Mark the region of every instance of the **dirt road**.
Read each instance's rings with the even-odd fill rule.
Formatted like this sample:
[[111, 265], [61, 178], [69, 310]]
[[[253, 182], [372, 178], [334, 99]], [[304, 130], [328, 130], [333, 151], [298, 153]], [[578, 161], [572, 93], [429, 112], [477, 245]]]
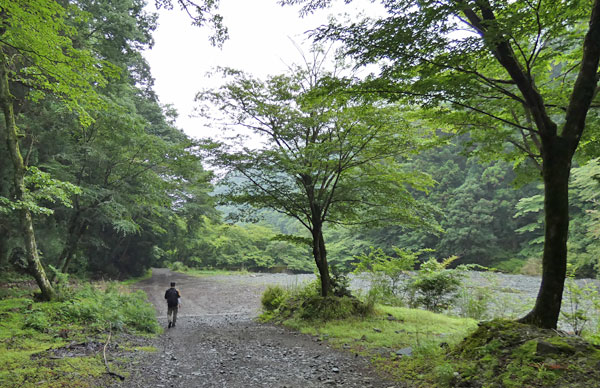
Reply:
[[238, 275], [198, 278], [171, 272], [165, 269], [154, 269], [152, 278], [139, 283], [136, 287], [145, 291], [156, 308], [160, 322], [166, 326], [166, 305], [163, 294], [171, 281], [175, 281], [182, 294], [183, 304], [178, 317], [177, 327], [169, 329], [152, 343], [159, 351], [136, 356], [131, 360], [129, 368], [131, 376], [121, 383], [115, 382], [115, 387], [229, 387], [233, 388], [272, 387], [281, 388], [338, 387], [385, 388], [398, 386], [377, 375], [360, 356], [335, 350], [309, 336], [298, 334], [276, 326], [261, 324], [254, 321], [259, 312], [261, 292], [273, 278], [254, 275]]

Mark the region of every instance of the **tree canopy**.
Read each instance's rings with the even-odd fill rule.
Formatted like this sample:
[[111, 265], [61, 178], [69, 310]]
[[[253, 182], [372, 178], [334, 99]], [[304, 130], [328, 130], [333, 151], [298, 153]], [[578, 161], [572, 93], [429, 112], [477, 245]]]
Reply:
[[410, 125], [403, 119], [401, 106], [385, 105], [367, 99], [357, 100], [347, 91], [351, 86], [351, 80], [338, 78], [322, 70], [316, 62], [304, 69], [296, 68], [290, 75], [274, 76], [262, 81], [237, 71], [226, 71], [233, 79], [219, 90], [200, 92], [197, 99], [215, 106], [221, 111], [226, 124], [243, 126], [261, 137], [262, 145], [255, 148], [243, 143], [231, 144], [209, 142], [206, 146], [209, 161], [220, 168], [230, 171], [225, 197], [229, 203], [248, 205], [252, 208], [269, 208], [294, 218], [310, 232], [309, 242], [321, 277], [323, 295], [330, 293], [329, 274], [323, 230], [325, 224], [349, 225], [353, 224], [372, 225], [394, 222], [410, 226], [430, 226], [434, 224], [429, 207], [414, 200], [412, 190], [426, 190], [433, 183], [428, 175], [402, 169], [401, 159], [418, 150], [426, 135], [421, 129]]

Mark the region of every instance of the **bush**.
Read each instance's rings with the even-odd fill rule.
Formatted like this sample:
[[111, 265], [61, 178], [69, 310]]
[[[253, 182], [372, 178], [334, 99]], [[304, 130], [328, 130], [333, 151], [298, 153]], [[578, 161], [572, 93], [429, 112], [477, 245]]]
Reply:
[[445, 268], [458, 258], [454, 256], [439, 262], [433, 258], [423, 264], [417, 274], [413, 276], [406, 287], [409, 293], [409, 304], [413, 307], [417, 307], [422, 306], [431, 311], [438, 312], [448, 308], [456, 297], [455, 293], [461, 284], [462, 273]]
[[326, 297], [320, 296], [320, 281], [317, 279], [299, 288], [291, 290], [287, 290], [280, 286], [272, 286], [268, 287], [262, 297], [263, 313], [260, 318], [267, 321], [274, 320], [279, 322], [290, 319], [328, 321], [330, 320], [347, 318], [351, 316], [363, 316], [368, 314], [372, 311], [371, 307], [352, 296], [339, 296], [333, 295]]
[[288, 293], [282, 286], [278, 285], [269, 285], [266, 289], [261, 298], [261, 303], [264, 310], [271, 312], [279, 308], [282, 303], [284, 302], [288, 295]]
[[533, 276], [540, 276], [542, 273], [542, 259], [540, 258], [528, 258], [522, 268], [520, 269], [520, 273], [524, 275]]
[[160, 331], [153, 306], [146, 301], [146, 296], [141, 290], [134, 293], [123, 293], [118, 290], [116, 283], [110, 283], [104, 291], [89, 285], [78, 290], [70, 289], [69, 294], [64, 293], [65, 300], [60, 301], [31, 303], [25, 312], [23, 327], [35, 330], [41, 333], [55, 333], [61, 328], [77, 325], [85, 327], [86, 331], [104, 332], [108, 330], [139, 333], [156, 333]]
[[334, 296], [323, 297], [319, 295], [303, 300], [300, 304], [300, 308], [298, 311], [298, 317], [304, 320], [309, 320], [328, 321], [348, 318], [354, 316], [365, 316], [372, 312], [371, 308], [356, 298], [347, 296], [340, 297]]
[[402, 282], [410, 271], [414, 270], [415, 263], [420, 255], [431, 250], [422, 250], [416, 251], [404, 250], [393, 246], [395, 256], [391, 256], [387, 254], [380, 248], [370, 247], [370, 252], [353, 257], [359, 261], [353, 264], [355, 267], [354, 273], [359, 274], [367, 274], [370, 282], [370, 286], [367, 298], [369, 304], [379, 303], [389, 305], [398, 306], [402, 306], [405, 288], [403, 287]]
[[[568, 265], [567, 270], [567, 278], [565, 284], [565, 289], [563, 297], [562, 306], [560, 314], [571, 327], [575, 335], [581, 336], [593, 316], [597, 316], [600, 303], [600, 298], [597, 286], [584, 280], [581, 281], [581, 285], [577, 283], [574, 276], [577, 271], [575, 267]], [[589, 331], [594, 341], [598, 335], [593, 328]]]
[[51, 327], [48, 315], [42, 311], [37, 311], [33, 311], [26, 315], [24, 323], [24, 327], [33, 329], [39, 332], [45, 332]]
[[63, 303], [62, 310], [65, 316], [74, 321], [100, 331], [107, 330], [110, 326], [113, 330], [155, 333], [160, 330], [156, 320], [154, 308], [146, 302], [146, 297], [143, 291], [127, 294], [119, 292], [115, 283], [110, 283], [104, 292], [89, 286], [76, 293], [72, 299]]
[[168, 262], [167, 267], [171, 270], [177, 272], [185, 272], [189, 270], [189, 267], [187, 266], [183, 263], [179, 261], [175, 261], [177, 262], [169, 263]]
[[487, 318], [488, 314], [488, 307], [493, 295], [493, 290], [489, 287], [473, 286], [475, 287], [462, 287], [457, 294], [456, 303], [460, 317], [471, 318], [481, 320]]

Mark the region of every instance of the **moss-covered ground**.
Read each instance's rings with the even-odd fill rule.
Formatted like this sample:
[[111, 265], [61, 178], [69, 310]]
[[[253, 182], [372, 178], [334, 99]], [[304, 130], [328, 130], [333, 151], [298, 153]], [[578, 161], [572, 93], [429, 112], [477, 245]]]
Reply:
[[[160, 331], [152, 306], [148, 305], [143, 294], [124, 292], [122, 287], [112, 283], [99, 286], [85, 285], [63, 289], [62, 300], [50, 302], [36, 302], [33, 293], [34, 288], [30, 281], [21, 280], [0, 283], [0, 387], [6, 388], [95, 387], [99, 377], [106, 373], [102, 351], [110, 331], [114, 341], [107, 347], [110, 361], [116, 342], [120, 341], [121, 348], [127, 348], [128, 344], [118, 337], [130, 334], [151, 335]], [[115, 363], [111, 363], [111, 371], [124, 374]]]
[[600, 387], [600, 350], [582, 338], [561, 333], [554, 330], [547, 330], [517, 323], [512, 321], [495, 320], [480, 324], [479, 328], [449, 353], [449, 360], [455, 370], [449, 386], [492, 388], [540, 388], [567, 387], [571, 388]]

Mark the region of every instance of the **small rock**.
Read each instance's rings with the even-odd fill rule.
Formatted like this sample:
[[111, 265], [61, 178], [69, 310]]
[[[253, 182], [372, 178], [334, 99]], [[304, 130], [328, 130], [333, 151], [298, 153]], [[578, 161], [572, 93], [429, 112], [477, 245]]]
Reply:
[[399, 356], [412, 356], [413, 352], [411, 347], [405, 347], [407, 348], [403, 348], [397, 351], [396, 352], [395, 354]]
[[374, 331], [378, 333], [380, 333], [383, 331], [381, 329], [377, 328], [373, 328], [373, 332]]
[[569, 354], [576, 353], [574, 349], [567, 346], [561, 346], [549, 343], [545, 341], [539, 340], [536, 347], [536, 354], [540, 356], [545, 356], [551, 354], [556, 354], [565, 353]]
[[332, 372], [337, 373], [339, 373], [340, 370], [338, 369], [340, 368], [334, 367], [332, 368]]

